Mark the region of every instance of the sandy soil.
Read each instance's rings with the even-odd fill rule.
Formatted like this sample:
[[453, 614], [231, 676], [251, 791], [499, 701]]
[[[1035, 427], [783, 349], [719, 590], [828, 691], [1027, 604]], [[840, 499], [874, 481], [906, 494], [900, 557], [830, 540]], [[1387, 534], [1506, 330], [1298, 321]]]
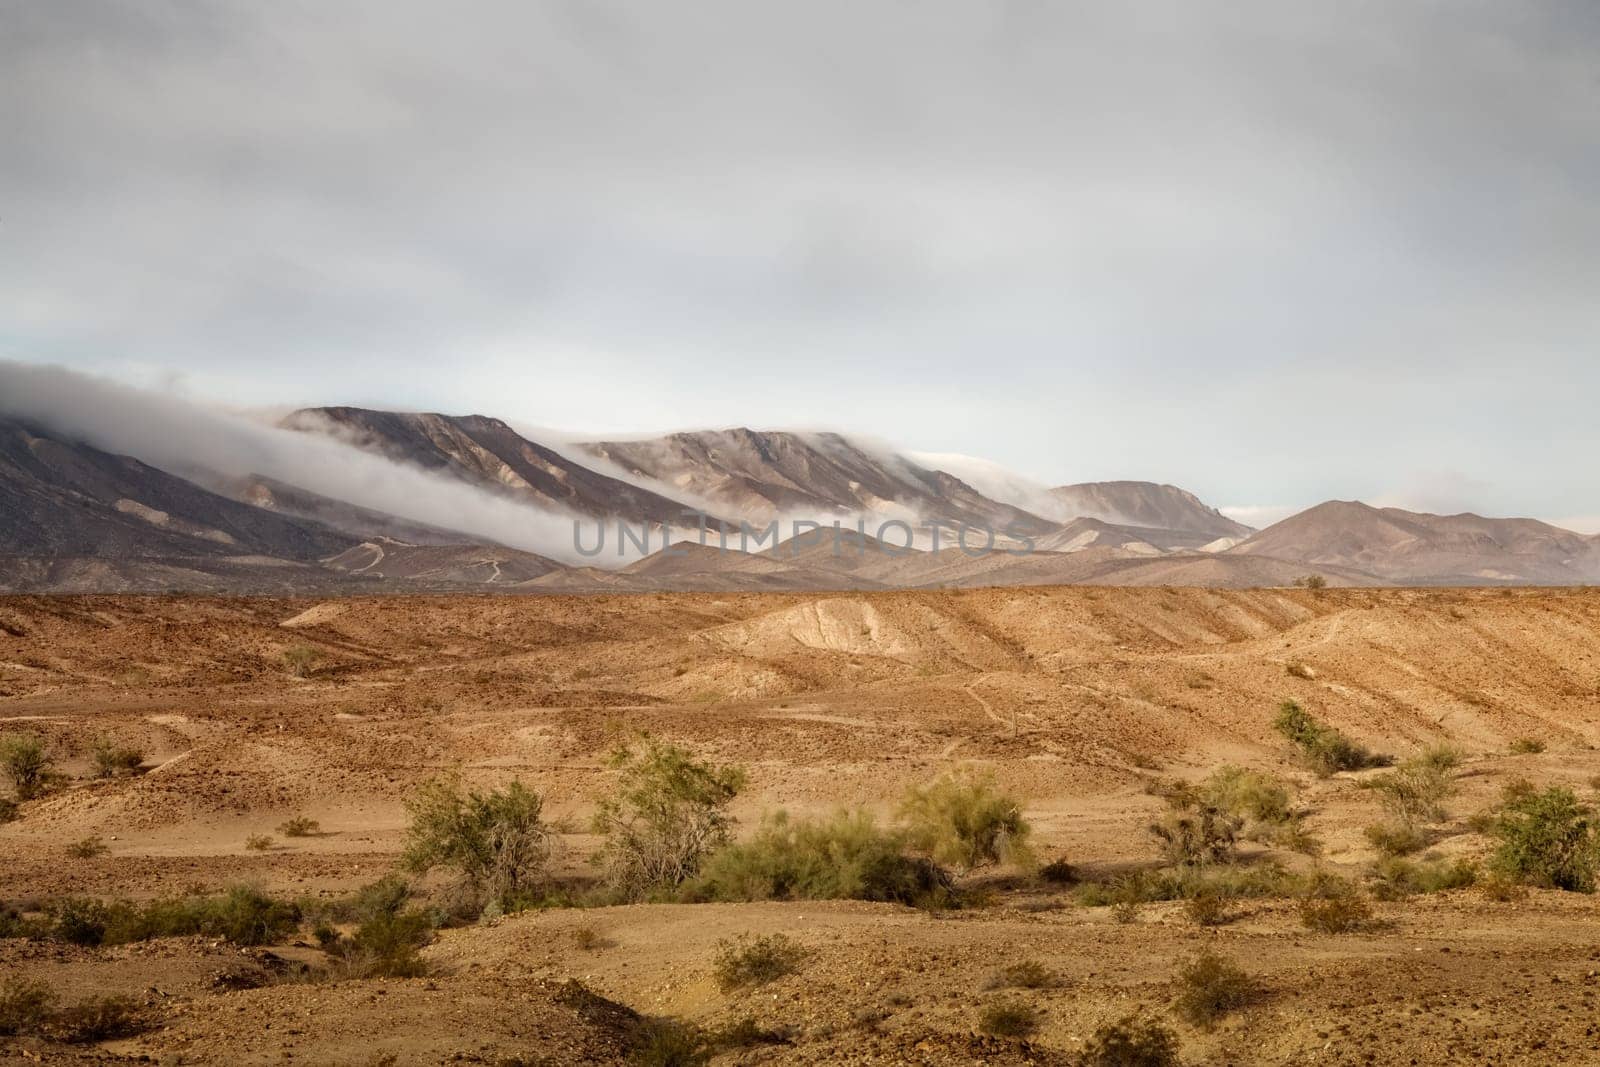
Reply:
[[[1277, 703], [1290, 696], [1359, 739], [1398, 756], [1445, 738], [1469, 752], [1440, 854], [1479, 856], [1489, 845], [1466, 824], [1514, 777], [1569, 784], [1593, 800], [1600, 726], [1600, 595], [1586, 590], [1252, 590], [1034, 588], [911, 593], [290, 599], [85, 597], [0, 599], [0, 727], [45, 734], [71, 774], [86, 775], [93, 739], [111, 734], [148, 753], [146, 774], [108, 781], [73, 780], [0, 828], [0, 900], [23, 904], [68, 893], [141, 898], [251, 881], [277, 893], [331, 897], [386, 873], [403, 843], [405, 795], [427, 776], [455, 767], [473, 784], [521, 779], [545, 794], [549, 811], [580, 829], [611, 781], [606, 752], [640, 729], [750, 769], [735, 811], [746, 827], [774, 808], [813, 812], [858, 802], [888, 812], [905, 787], [962, 762], [986, 766], [1026, 801], [1043, 852], [1095, 876], [1151, 861], [1152, 776], [1200, 777], [1224, 761], [1270, 770], [1296, 784], [1323, 854], [1272, 858], [1359, 874], [1374, 857], [1360, 830], [1379, 817], [1375, 796], [1350, 774], [1319, 781], [1294, 767], [1269, 724]], [[1357, 936], [1308, 933], [1286, 901], [1248, 903], [1220, 929], [1195, 928], [1176, 905], [1152, 905], [1126, 926], [1035, 879], [1000, 879], [987, 906], [939, 915], [869, 904], [650, 905], [526, 914], [444, 933], [427, 951], [432, 978], [238, 989], [236, 977], [310, 948], [244, 950], [199, 938], [99, 949], [0, 940], [0, 974], [42, 978], [70, 996], [120, 991], [144, 1000], [160, 1025], [140, 1037], [79, 1048], [0, 1038], [0, 1059], [221, 1063], [516, 1062], [610, 1062], [625, 1054], [612, 1021], [561, 993], [569, 977], [635, 1011], [719, 1027], [747, 1016], [794, 1031], [793, 1043], [725, 1054], [719, 1062], [1062, 1063], [1098, 1025], [1137, 1007], [1166, 1012], [1176, 961], [1202, 944], [1218, 944], [1260, 978], [1264, 996], [1210, 1033], [1175, 1023], [1192, 1063], [1600, 1062], [1600, 959], [1592, 898], [1542, 891], [1508, 905], [1470, 889], [1378, 906], [1380, 926]], [[976, 1036], [985, 979], [1002, 965], [1031, 957], [1061, 975], [1056, 988], [1012, 994], [1041, 1006], [1046, 1023], [1030, 1044]], [[709, 974], [719, 938], [781, 930], [812, 951], [802, 971], [752, 993], [721, 994]], [[300, 813], [320, 821], [324, 833], [252, 852], [244, 841]], [[559, 868], [580, 875], [595, 841], [578, 832], [566, 837]], [[291, 676], [282, 654], [295, 645], [317, 652], [309, 677]], [[65, 846], [95, 834], [110, 853], [77, 860]], [[1544, 740], [1542, 755], [1508, 755], [1518, 737]], [[599, 948], [578, 948], [577, 926], [602, 932]]]

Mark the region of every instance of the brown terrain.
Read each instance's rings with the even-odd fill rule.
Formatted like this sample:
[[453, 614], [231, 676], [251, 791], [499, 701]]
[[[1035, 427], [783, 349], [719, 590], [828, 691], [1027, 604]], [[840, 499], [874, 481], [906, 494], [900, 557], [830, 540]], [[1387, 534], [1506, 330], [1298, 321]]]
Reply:
[[[32, 730], [47, 738], [67, 779], [0, 828], [0, 899], [26, 912], [65, 895], [144, 900], [249, 883], [286, 898], [333, 899], [390, 872], [406, 840], [405, 799], [426, 779], [455, 767], [475, 787], [525, 781], [565, 823], [554, 877], [579, 888], [592, 874], [587, 818], [616, 782], [605, 756], [640, 730], [749, 772], [733, 810], [745, 835], [772, 809], [811, 814], [860, 804], [889, 818], [905, 788], [954, 767], [984, 767], [1023, 802], [1041, 860], [1066, 859], [1087, 883], [1158, 863], [1148, 824], [1162, 810], [1155, 779], [1198, 780], [1225, 763], [1271, 772], [1292, 783], [1317, 855], [1249, 843], [1240, 862], [1366, 878], [1376, 857], [1361, 830], [1380, 817], [1368, 770], [1317, 778], [1294, 763], [1270, 721], [1287, 697], [1374, 749], [1402, 757], [1444, 740], [1466, 752], [1433, 852], [1479, 859], [1493, 846], [1471, 821], [1515, 778], [1568, 785], [1591, 801], [1600, 761], [1600, 594], [1587, 590], [1032, 588], [930, 591], [308, 598], [16, 597], [0, 599], [0, 733]], [[311, 1064], [627, 1062], [630, 1011], [716, 1029], [751, 1017], [789, 1042], [720, 1051], [714, 1063], [1067, 1063], [1098, 1027], [1139, 1008], [1175, 1027], [1186, 1063], [1600, 1063], [1600, 958], [1593, 896], [1539, 889], [1503, 903], [1472, 887], [1374, 904], [1375, 922], [1352, 934], [1305, 929], [1290, 898], [1240, 900], [1223, 926], [1195, 926], [1179, 902], [1146, 904], [1129, 923], [1036, 874], [1000, 866], [964, 876], [965, 906], [944, 912], [861, 902], [666, 903], [529, 911], [444, 930], [423, 950], [428, 976], [322, 982], [272, 980], [287, 964], [321, 957], [307, 932], [262, 950], [191, 936], [94, 949], [30, 939], [0, 940], [0, 975], [48, 982], [63, 999], [123, 993], [141, 1005], [146, 1032], [90, 1045], [0, 1037], [2, 1061]], [[1257, 983], [1257, 996], [1207, 1031], [1171, 1014], [1178, 962], [1207, 945], [1238, 961]], [[751, 990], [723, 992], [711, 978], [719, 943], [735, 935], [785, 933], [808, 952], [799, 971]], [[1031, 1040], [980, 1036], [978, 1015], [998, 999], [1027, 1000], [1042, 1014]], [[89, 747], [109, 735], [145, 754], [138, 776], [90, 780]], [[997, 970], [1028, 959], [1055, 973], [1048, 989], [987, 990]], [[274, 828], [296, 814], [319, 821], [318, 835], [285, 839]], [[78, 859], [66, 847], [94, 834], [110, 851]], [[313, 650], [304, 678], [286, 669], [285, 650]], [[1525, 737], [1544, 743], [1542, 753], [1510, 754]], [[245, 846], [251, 835], [275, 835], [265, 850]]]

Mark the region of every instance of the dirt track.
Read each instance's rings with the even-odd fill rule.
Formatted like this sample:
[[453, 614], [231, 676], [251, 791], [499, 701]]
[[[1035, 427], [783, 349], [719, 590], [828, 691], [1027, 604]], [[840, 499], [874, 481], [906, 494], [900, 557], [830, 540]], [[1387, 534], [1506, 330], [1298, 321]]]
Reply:
[[[89, 743], [102, 732], [139, 744], [155, 768], [135, 779], [82, 783], [24, 806], [23, 819], [0, 828], [0, 898], [14, 901], [70, 893], [140, 897], [249, 880], [290, 894], [332, 894], [387, 871], [402, 841], [404, 796], [421, 780], [449, 766], [484, 784], [522, 777], [578, 828], [609, 783], [604, 754], [641, 728], [751, 771], [736, 811], [747, 826], [770, 808], [890, 807], [906, 786], [957, 763], [983, 763], [1026, 802], [1046, 856], [1063, 855], [1093, 875], [1149, 859], [1150, 777], [1198, 777], [1224, 761], [1273, 770], [1298, 785], [1326, 865], [1356, 873], [1373, 858], [1360, 828], [1376, 820], [1376, 800], [1347, 775], [1319, 781], [1293, 768], [1269, 725], [1276, 703], [1290, 696], [1359, 739], [1396, 755], [1447, 738], [1469, 751], [1443, 854], [1477, 855], [1487, 844], [1459, 823], [1515, 776], [1574, 785], [1587, 798], [1600, 760], [1600, 595], [1589, 591], [1036, 589], [925, 593], [307, 600], [178, 598], [15, 598], [0, 600], [0, 729], [22, 725], [46, 735], [74, 774], [86, 771]], [[569, 975], [636, 1009], [717, 1024], [750, 1013], [801, 1028], [799, 1043], [746, 1054], [762, 1062], [1010, 1062], [1068, 1052], [1098, 1023], [1132, 1006], [1163, 1007], [1175, 958], [1194, 944], [1217, 940], [1267, 979], [1266, 1001], [1210, 1034], [1184, 1029], [1185, 1053], [1200, 1062], [1600, 1062], [1594, 1002], [1600, 983], [1590, 898], [1538, 892], [1521, 904], [1489, 904], [1472, 890], [1381, 906], [1382, 934], [1308, 935], [1283, 903], [1253, 905], [1220, 931], [1199, 931], [1162, 904], [1128, 927], [1035, 888], [1002, 887], [995, 906], [943, 918], [865, 903], [657, 906], [527, 915], [444, 934], [428, 952], [442, 970], [436, 979], [214, 993], [206, 985], [227, 946], [163, 944], [90, 951], [0, 942], [0, 966], [90, 991], [163, 989], [169, 1027], [107, 1049], [208, 1062], [362, 1062], [381, 1044], [418, 1063], [465, 1052], [485, 1060], [569, 1047], [603, 1059], [606, 1042], [549, 997]], [[971, 1035], [982, 977], [1020, 956], [1041, 958], [1064, 976], [1063, 987], [1032, 994], [1048, 1014], [1034, 1051]], [[743, 930], [786, 930], [815, 950], [813, 965], [751, 999], [717, 993], [706, 973], [715, 940]], [[244, 840], [298, 813], [318, 819], [327, 833], [253, 853]], [[511, 988], [524, 1006], [486, 1026], [470, 1005]], [[612, 943], [586, 953], [565, 932], [583, 921], [605, 929]], [[109, 856], [67, 859], [64, 844], [97, 833], [109, 842]], [[291, 677], [282, 652], [299, 644], [317, 650], [309, 677]], [[576, 873], [594, 842], [574, 832], [561, 862]], [[1518, 736], [1546, 741], [1542, 756], [1505, 755]], [[888, 1013], [876, 1027], [861, 1026], [860, 1009]]]

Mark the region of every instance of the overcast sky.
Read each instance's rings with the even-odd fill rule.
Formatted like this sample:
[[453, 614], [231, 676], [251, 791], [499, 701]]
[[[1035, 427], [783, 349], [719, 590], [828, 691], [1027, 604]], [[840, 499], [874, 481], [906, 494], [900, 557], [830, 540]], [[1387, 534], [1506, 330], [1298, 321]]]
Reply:
[[1600, 511], [1600, 3], [1451, 2], [833, 2], [193, 3], [0, 0], [0, 357], [61, 364], [242, 406], [338, 402], [498, 415], [517, 422], [604, 434], [735, 424], [865, 431], [915, 449], [980, 455], [1051, 483], [1117, 477], [1171, 481], [1233, 508], [1302, 506], [1332, 497], [1571, 520]]

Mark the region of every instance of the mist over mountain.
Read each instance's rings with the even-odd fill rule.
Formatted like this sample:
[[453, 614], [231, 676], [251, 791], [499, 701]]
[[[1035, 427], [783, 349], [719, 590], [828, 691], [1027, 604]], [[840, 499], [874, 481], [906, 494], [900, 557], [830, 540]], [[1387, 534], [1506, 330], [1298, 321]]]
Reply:
[[1314, 575], [1331, 585], [1588, 583], [1600, 579], [1600, 540], [1535, 520], [1434, 515], [1331, 500], [1256, 532], [1180, 487], [1136, 480], [1047, 486], [973, 457], [901, 450], [870, 437], [836, 432], [733, 428], [601, 441], [537, 440], [496, 417], [335, 407], [304, 408], [269, 422], [52, 369], [0, 363], [0, 587], [9, 590], [383, 590], [646, 591], [683, 588], [736, 591], [1076, 583], [1241, 586], [1288, 584]]

